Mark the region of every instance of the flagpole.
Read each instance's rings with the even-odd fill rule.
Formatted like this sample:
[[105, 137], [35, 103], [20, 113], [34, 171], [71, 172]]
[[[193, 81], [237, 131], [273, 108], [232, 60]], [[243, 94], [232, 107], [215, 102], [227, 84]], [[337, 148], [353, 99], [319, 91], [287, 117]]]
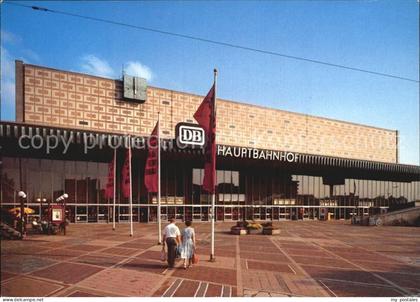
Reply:
[[[215, 187], [213, 187], [213, 190], [211, 198], [212, 200], [212, 215], [211, 220], [212, 218], [211, 225], [211, 250], [210, 261], [213, 262], [215, 261], [215, 219], [216, 215], [215, 210]], [[217, 74], [217, 70], [215, 67], [214, 72], [214, 100], [212, 117], [215, 118], [216, 108], [216, 92]], [[216, 182], [212, 185], [216, 186]]]
[[113, 230], [117, 229], [116, 228], [116, 224], [115, 220], [116, 216], [115, 214], [116, 204], [116, 150], [114, 147], [114, 151], [113, 168], [113, 205]]
[[161, 237], [162, 239], [161, 228], [161, 160], [160, 139], [160, 112], [158, 112], [158, 123], [157, 134], [158, 162], [158, 172], [157, 170], [158, 176], [158, 193], [157, 197], [158, 201], [158, 209], [157, 213], [158, 227], [158, 245], [162, 244]]
[[129, 188], [130, 192], [129, 196], [130, 208], [130, 236], [133, 236], [133, 216], [132, 197], [132, 176], [131, 153], [131, 138], [129, 135], [128, 139], [129, 137]]

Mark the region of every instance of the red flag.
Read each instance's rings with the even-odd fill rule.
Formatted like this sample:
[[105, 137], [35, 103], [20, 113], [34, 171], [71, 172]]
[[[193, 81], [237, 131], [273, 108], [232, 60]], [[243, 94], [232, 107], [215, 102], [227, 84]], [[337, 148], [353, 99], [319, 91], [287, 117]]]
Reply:
[[131, 189], [130, 168], [131, 170], [131, 148], [128, 148], [126, 152], [125, 160], [122, 169], [122, 189], [123, 197], [128, 198], [130, 197]]
[[145, 185], [149, 193], [150, 192], [158, 192], [158, 146], [159, 122], [157, 122], [149, 140], [148, 153], [145, 169]]
[[205, 157], [203, 189], [211, 194], [215, 193], [216, 177], [216, 141], [215, 143], [216, 135], [216, 124], [215, 101], [215, 86], [214, 84], [208, 93], [195, 113], [194, 117], [198, 122], [200, 126], [204, 128], [206, 134]]
[[112, 160], [109, 164], [108, 169], [108, 177], [105, 192], [105, 198], [113, 198], [114, 196], [114, 181], [115, 177], [114, 173], [115, 173], [114, 167], [115, 163], [115, 155], [116, 150], [114, 150], [114, 155]]

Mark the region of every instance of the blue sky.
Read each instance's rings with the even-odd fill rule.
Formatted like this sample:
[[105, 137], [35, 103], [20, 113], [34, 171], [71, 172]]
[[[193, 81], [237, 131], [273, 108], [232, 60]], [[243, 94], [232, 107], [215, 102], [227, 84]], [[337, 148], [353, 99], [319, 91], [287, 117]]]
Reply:
[[[132, 72], [148, 77], [150, 85], [200, 94], [205, 94], [211, 85], [214, 66], [219, 69], [218, 97], [292, 111], [398, 130], [401, 136], [400, 157], [402, 163], [419, 164], [419, 83], [398, 80], [214, 45], [106, 24], [30, 10], [2, 3], [1, 11], [2, 49], [2, 120], [14, 120], [14, 98], [13, 94], [14, 72], [13, 59], [22, 59], [26, 62], [62, 69], [78, 71], [118, 78], [121, 74], [123, 64]], [[419, 74], [418, 5], [416, 0], [380, 1], [207, 1], [73, 2], [43, 2], [29, 1], [20, 3], [35, 5], [175, 32], [329, 62], [417, 79]]]

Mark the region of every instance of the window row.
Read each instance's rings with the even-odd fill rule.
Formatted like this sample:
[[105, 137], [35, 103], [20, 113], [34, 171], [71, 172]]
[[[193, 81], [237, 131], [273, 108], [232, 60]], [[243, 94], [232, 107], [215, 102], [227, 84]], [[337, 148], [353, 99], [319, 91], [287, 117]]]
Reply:
[[[329, 185], [327, 180], [320, 176], [295, 175], [279, 170], [266, 171], [229, 166], [217, 171], [217, 203], [221, 205], [274, 205], [357, 206], [387, 207], [394, 204], [404, 204], [420, 199], [420, 182], [399, 182], [344, 178], [337, 184]], [[107, 180], [108, 163], [21, 158], [23, 159], [4, 157], [2, 163], [0, 196], [2, 203], [17, 203], [17, 191], [22, 189], [26, 191], [29, 204], [41, 201], [51, 202], [65, 192], [69, 195], [67, 203], [86, 204], [107, 204], [113, 201], [103, 197]], [[202, 189], [204, 173], [203, 169], [196, 168], [187, 162], [170, 161], [162, 164], [161, 181], [161, 198], [162, 204], [174, 205], [191, 204], [210, 204], [210, 198]], [[148, 194], [144, 185], [144, 163], [133, 159], [133, 204], [157, 204], [156, 194]], [[123, 198], [119, 186], [121, 175], [117, 172], [117, 196], [116, 203], [128, 203], [127, 198]]]

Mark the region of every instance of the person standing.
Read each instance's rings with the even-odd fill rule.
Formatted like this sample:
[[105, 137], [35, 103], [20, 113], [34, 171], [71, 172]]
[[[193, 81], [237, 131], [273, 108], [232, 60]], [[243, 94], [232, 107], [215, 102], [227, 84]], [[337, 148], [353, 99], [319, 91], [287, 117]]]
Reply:
[[15, 215], [13, 217], [13, 228], [17, 230], [19, 228], [20, 218], [20, 210], [16, 210]]
[[192, 266], [192, 260], [195, 250], [196, 237], [194, 228], [191, 226], [193, 222], [189, 221], [185, 221], [186, 228], [183, 230], [182, 235], [181, 256], [181, 257], [184, 261], [184, 269], [188, 268], [187, 267], [187, 260], [188, 262], [188, 267]]
[[181, 240], [180, 239], [180, 231], [178, 227], [176, 226], [176, 222], [174, 218], [171, 218], [169, 223], [165, 228], [163, 232], [163, 237], [162, 241], [164, 245], [163, 244], [163, 249], [165, 248], [165, 244], [166, 242], [167, 250], [167, 256], [168, 268], [171, 269], [174, 267], [175, 260], [176, 256], [176, 251], [178, 244], [180, 244]]

